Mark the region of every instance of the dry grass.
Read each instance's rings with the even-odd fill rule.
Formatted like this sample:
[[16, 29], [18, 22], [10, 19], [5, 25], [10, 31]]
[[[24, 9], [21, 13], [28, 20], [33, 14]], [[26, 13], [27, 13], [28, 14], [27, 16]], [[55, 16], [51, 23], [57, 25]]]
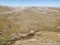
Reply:
[[[31, 30], [35, 31], [38, 30], [39, 30], [39, 34], [37, 35], [40, 35], [36, 38], [39, 38], [37, 39], [42, 38], [44, 42], [45, 37], [52, 40], [59, 42], [60, 42], [60, 35], [57, 34], [60, 34], [60, 19], [59, 21], [60, 17], [60, 8], [53, 8], [49, 7], [51, 8], [45, 8], [47, 9], [43, 8], [42, 10], [39, 10], [37, 6], [37, 8], [32, 7], [34, 8], [30, 7], [32, 8], [27, 9], [29, 8], [23, 10], [22, 12], [19, 8], [20, 11], [15, 12], [11, 14], [7, 13], [7, 14], [0, 15], [0, 33], [1, 31], [0, 36], [0, 45], [2, 45], [7, 42], [11, 40], [14, 36], [18, 36], [20, 33], [24, 34], [30, 31]], [[12, 9], [10, 8], [7, 9], [7, 7], [1, 7], [0, 5], [1, 10], [0, 8], [0, 12], [3, 12], [1, 13], [8, 11], [13, 11], [9, 9]], [[34, 10], [33, 11], [33, 9], [34, 9]], [[47, 10], [48, 9], [50, 10]], [[3, 10], [5, 11], [2, 11]], [[54, 11], [53, 12], [53, 10], [54, 10]], [[44, 13], [41, 13], [42, 12]]]

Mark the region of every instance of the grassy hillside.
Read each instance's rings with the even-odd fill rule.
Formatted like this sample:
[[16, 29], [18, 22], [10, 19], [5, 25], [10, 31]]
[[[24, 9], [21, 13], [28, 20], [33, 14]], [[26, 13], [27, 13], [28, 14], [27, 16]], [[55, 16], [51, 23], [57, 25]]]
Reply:
[[[20, 33], [24, 34], [32, 30], [35, 31], [39, 30], [39, 34], [38, 35], [42, 34], [40, 35], [42, 36], [38, 36], [38, 40], [40, 38], [45, 39], [46, 36], [48, 39], [56, 40], [54, 41], [60, 42], [60, 35], [56, 35], [59, 34], [60, 34], [60, 8], [55, 8], [49, 7], [51, 8], [47, 7], [32, 7], [18, 8], [13, 8], [15, 9], [6, 7], [1, 6], [3, 7], [0, 6], [0, 13], [2, 12], [2, 14], [0, 14], [0, 40], [0, 45], [4, 45], [7, 41], [8, 42], [16, 37], [17, 37], [21, 34]], [[8, 12], [9, 10], [9, 14]], [[12, 13], [10, 13], [11, 11]], [[13, 11], [14, 11], [15, 12], [13, 12]], [[6, 12], [8, 13], [5, 13]], [[38, 33], [38, 32], [37, 31], [37, 33]], [[48, 34], [48, 35], [47, 36], [47, 34]], [[44, 40], [43, 39], [43, 41], [44, 41]], [[22, 43], [22, 45], [23, 45], [23, 44]]]

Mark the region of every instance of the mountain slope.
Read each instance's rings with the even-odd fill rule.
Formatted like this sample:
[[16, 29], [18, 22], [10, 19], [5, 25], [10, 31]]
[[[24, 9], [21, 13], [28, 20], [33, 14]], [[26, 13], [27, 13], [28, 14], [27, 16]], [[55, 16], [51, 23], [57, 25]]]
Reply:
[[[20, 7], [19, 8], [15, 7], [15, 8], [12, 8], [10, 7], [9, 9], [8, 7], [0, 7], [0, 43], [2, 45], [9, 42], [10, 44], [11, 40], [15, 40], [15, 38], [18, 38], [19, 39], [20, 36], [21, 36], [21, 33], [23, 35], [29, 32], [32, 30], [32, 31], [39, 31], [39, 34], [37, 34], [38, 35], [38, 37], [33, 37], [33, 38], [36, 38], [39, 39], [37, 42], [40, 42], [41, 43], [40, 40], [41, 37], [43, 39], [43, 42], [44, 44], [41, 45], [44, 45], [44, 44], [46, 45], [44, 42], [47, 40], [48, 37], [48, 40], [47, 43], [50, 43], [48, 41], [52, 40], [52, 42], [51, 43], [54, 42], [54, 44], [52, 44], [53, 45], [56, 43], [54, 41], [56, 41], [59, 42], [59, 43], [56, 44], [59, 45], [60, 44], [60, 8], [53, 8], [53, 7], [24, 7], [24, 8]], [[28, 45], [28, 44], [30, 41], [28, 41], [25, 43], [24, 41], [24, 44], [21, 45], [24, 45], [25, 44]], [[13, 42], [16, 42], [16, 41], [20, 42], [21, 41], [23, 43], [21, 40], [17, 40]], [[13, 45], [18, 45], [18, 44], [21, 44], [19, 43], [17, 44], [17, 43], [14, 43]], [[33, 41], [33, 44], [35, 44], [35, 42]], [[36, 33], [33, 35], [36, 36]], [[39, 45], [39, 43], [36, 43], [36, 45], [38, 44]], [[30, 43], [30, 45], [33, 45]], [[45, 38], [46, 40], [44, 40]], [[46, 44], [49, 45], [49, 44]], [[29, 40], [31, 40], [29, 39]], [[38, 33], [38, 32], [37, 32]], [[22, 38], [23, 39], [23, 38]], [[27, 44], [26, 43], [27, 43]]]

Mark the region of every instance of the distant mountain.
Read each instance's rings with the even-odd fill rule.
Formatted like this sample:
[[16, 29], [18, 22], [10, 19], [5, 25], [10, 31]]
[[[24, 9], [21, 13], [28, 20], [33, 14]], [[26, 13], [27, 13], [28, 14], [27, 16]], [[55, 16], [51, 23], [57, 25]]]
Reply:
[[7, 11], [11, 11], [12, 9], [12, 7], [6, 6], [0, 6], [0, 13], [3, 12]]

